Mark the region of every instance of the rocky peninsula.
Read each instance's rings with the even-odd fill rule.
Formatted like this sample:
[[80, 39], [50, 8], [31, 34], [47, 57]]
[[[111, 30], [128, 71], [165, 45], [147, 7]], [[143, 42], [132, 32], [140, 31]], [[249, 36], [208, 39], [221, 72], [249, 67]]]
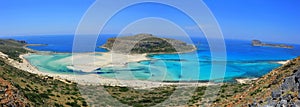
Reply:
[[252, 42], [252, 46], [256, 46], [269, 47], [283, 48], [293, 49], [295, 47], [291, 46], [284, 44], [274, 44], [264, 43], [259, 40], [253, 40]]
[[155, 36], [151, 34], [136, 34], [138, 35], [131, 36], [127, 36], [115, 38], [112, 38], [108, 39], [106, 43], [99, 47], [105, 48], [111, 51], [121, 53], [141, 54], [146, 53], [178, 53], [191, 52], [197, 49], [196, 48], [194, 45], [191, 45], [184, 42], [178, 40], [165, 38], [160, 38]]

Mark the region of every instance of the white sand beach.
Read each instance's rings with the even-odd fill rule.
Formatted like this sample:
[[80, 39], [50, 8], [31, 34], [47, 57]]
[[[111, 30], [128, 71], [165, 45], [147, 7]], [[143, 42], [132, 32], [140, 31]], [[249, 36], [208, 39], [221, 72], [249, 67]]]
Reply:
[[276, 63], [281, 64], [283, 65], [286, 64], [290, 62], [290, 60], [286, 60], [288, 61], [279, 61]]
[[[97, 53], [76, 53], [71, 56], [73, 57], [66, 58], [58, 61], [63, 62], [73, 62], [72, 66], [68, 66], [69, 69], [77, 70], [85, 72], [91, 72], [98, 68], [115, 66], [124, 66], [129, 63], [132, 62], [137, 62], [147, 60], [149, 60], [150, 59], [146, 57], [146, 54], [124, 54], [108, 52], [101, 52]], [[99, 54], [100, 55], [95, 55], [95, 54]]]
[[240, 79], [235, 79], [238, 83], [242, 84], [246, 84], [252, 81], [254, 81], [258, 79], [259, 78], [242, 78]]
[[[199, 86], [218, 85], [215, 83], [206, 82], [204, 83], [192, 82], [176, 83], [158, 82], [142, 80], [120, 80], [112, 78], [108, 78], [104, 77], [94, 74], [83, 75], [61, 74], [51, 73], [39, 71], [36, 67], [33, 66], [23, 57], [31, 54], [25, 54], [20, 56], [23, 60], [22, 64], [12, 59], [8, 58], [6, 54], [0, 53], [0, 56], [7, 59], [11, 65], [22, 70], [32, 73], [44, 76], [48, 76], [53, 77], [62, 81], [66, 81], [67, 80], [75, 82], [79, 84], [86, 85], [98, 85], [119, 86], [126, 86], [136, 88], [152, 88], [157, 87], [174, 85], [187, 86]], [[124, 55], [118, 54], [104, 53], [103, 52], [101, 57], [97, 56], [95, 57], [100, 59], [102, 58], [101, 62], [96, 61], [95, 64], [90, 63], [86, 63], [87, 60], [91, 60], [89, 58], [91, 54], [91, 53], [84, 54], [83, 53], [79, 54], [76, 54], [72, 57], [81, 61], [82, 62], [78, 62], [74, 67], [74, 69], [79, 69], [87, 71], [90, 71], [102, 66], [121, 66], [125, 64], [126, 63], [112, 63], [116, 61], [129, 62], [135, 61], [148, 60], [147, 59], [146, 55]], [[85, 66], [83, 65], [84, 63], [89, 64], [96, 65], [94, 66]], [[71, 59], [64, 59], [60, 61], [66, 61]], [[112, 55], [116, 58], [117, 56], [117, 59], [112, 59]]]

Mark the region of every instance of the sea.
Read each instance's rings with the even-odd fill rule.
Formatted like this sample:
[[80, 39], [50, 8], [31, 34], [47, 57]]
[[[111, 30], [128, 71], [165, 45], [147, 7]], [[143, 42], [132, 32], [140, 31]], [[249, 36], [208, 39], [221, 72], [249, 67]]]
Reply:
[[[298, 57], [300, 54], [300, 45], [294, 44], [288, 44], [295, 47], [294, 49], [290, 49], [269, 47], [255, 47], [251, 46], [251, 40], [237, 40], [225, 39], [226, 53], [226, 60], [212, 60], [212, 53], [206, 39], [204, 38], [192, 37], [191, 40], [198, 49], [194, 52], [175, 54], [150, 54], [147, 56], [150, 60], [128, 63], [127, 66], [121, 67], [104, 67], [88, 73], [80, 71], [75, 71], [67, 68], [73, 62], [59, 62], [59, 60], [72, 56], [72, 51], [74, 36], [72, 35], [42, 35], [40, 36], [2, 36], [1, 39], [9, 39], [24, 40], [30, 44], [48, 44], [44, 46], [29, 46], [28, 48], [39, 51], [47, 51], [54, 52], [51, 54], [32, 54], [26, 58], [29, 62], [43, 72], [47, 72], [63, 74], [85, 75], [93, 73], [102, 76], [110, 78], [126, 79], [131, 80], [136, 79], [140, 80], [161, 81], [202, 81], [204, 82], [209, 81], [234, 82], [236, 78], [259, 78], [276, 68], [282, 66], [278, 62], [292, 59]], [[100, 35], [97, 41], [95, 52], [109, 52], [105, 49], [96, 47], [103, 45], [108, 38], [117, 36], [112, 34]], [[225, 68], [224, 71], [213, 71], [215, 67]]]

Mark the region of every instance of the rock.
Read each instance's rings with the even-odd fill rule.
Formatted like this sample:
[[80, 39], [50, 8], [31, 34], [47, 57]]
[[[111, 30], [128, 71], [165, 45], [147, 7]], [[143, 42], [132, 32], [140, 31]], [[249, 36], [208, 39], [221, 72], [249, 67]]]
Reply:
[[282, 100], [287, 100], [285, 101], [290, 102], [292, 99], [290, 94], [287, 94], [281, 97]]
[[266, 107], [272, 107], [276, 106], [277, 102], [276, 102], [273, 100], [271, 99], [273, 98], [269, 98], [267, 99], [267, 103]]
[[258, 103], [257, 105], [256, 101], [252, 102], [254, 103], [247, 105], [250, 107], [258, 107]]
[[296, 105], [292, 102], [290, 102], [289, 105], [289, 107], [296, 107]]
[[288, 106], [288, 102], [285, 100], [281, 100], [280, 103], [281, 107], [287, 107]]
[[295, 91], [297, 87], [295, 81], [295, 76], [293, 76], [285, 78], [283, 84], [281, 86], [282, 90], [285, 91], [292, 90], [290, 91]]
[[300, 101], [298, 100], [297, 100], [293, 103], [297, 106], [295, 107], [300, 107]]
[[300, 75], [300, 69], [299, 69], [294, 73], [295, 77], [298, 81], [299, 83]]
[[273, 90], [273, 92], [271, 94], [272, 98], [275, 99], [279, 98], [280, 97], [282, 92], [280, 91], [282, 90]]

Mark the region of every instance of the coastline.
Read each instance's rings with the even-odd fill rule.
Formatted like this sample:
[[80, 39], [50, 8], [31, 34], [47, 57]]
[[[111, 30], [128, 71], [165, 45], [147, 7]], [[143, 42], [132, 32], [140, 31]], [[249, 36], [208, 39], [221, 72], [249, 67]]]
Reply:
[[285, 60], [287, 61], [279, 61], [276, 63], [283, 65], [284, 65], [290, 62], [290, 60]]
[[[53, 73], [45, 72], [41, 71], [29, 62], [25, 57], [31, 54], [61, 54], [57, 52], [45, 51], [39, 51], [33, 50], [33, 52], [34, 53], [29, 53], [20, 55], [20, 58], [24, 61], [21, 63], [14, 61], [10, 61], [11, 64], [16, 67], [25, 71], [36, 74], [44, 76], [49, 76], [67, 83], [70, 81], [75, 82], [82, 85], [97, 85], [118, 86], [127, 86], [137, 88], [152, 88], [157, 87], [174, 85], [189, 86], [204, 86], [213, 85], [224, 84], [222, 83], [202, 82], [197, 81], [189, 82], [172, 82], [158, 81], [136, 80], [120, 80], [113, 78], [104, 77], [96, 74], [81, 75], [69, 74], [65, 74]], [[89, 52], [85, 53], [73, 53], [74, 56], [79, 58], [86, 55], [101, 54], [106, 54], [105, 58], [109, 59], [109, 57], [113, 56], [108, 54], [113, 54], [120, 55], [120, 54], [119, 53], [103, 52]], [[136, 62], [144, 60], [149, 60], [147, 56], [152, 54], [132, 54], [130, 59], [134, 59], [133, 62]], [[237, 78], [239, 79], [234, 79], [239, 83], [244, 84], [257, 79], [258, 78]], [[96, 66], [92, 66], [92, 68], [83, 68], [80, 70], [86, 69], [85, 72], [92, 72], [90, 71], [102, 67], [98, 65]], [[106, 65], [110, 63], [109, 61], [101, 61], [106, 63], [102, 63], [102, 65]], [[284, 64], [289, 62], [287, 61], [281, 61], [277, 63], [279, 63]], [[121, 64], [115, 64], [115, 65], [119, 66], [123, 66], [127, 64], [125, 63]], [[32, 50], [32, 49], [30, 49], [26, 47], [26, 49]], [[123, 57], [128, 55], [121, 55]], [[135, 56], [137, 55], [141, 56], [139, 57]], [[114, 64], [111, 64], [111, 66], [114, 66]], [[121, 61], [125, 61], [123, 60], [121, 59]], [[83, 65], [83, 67], [85, 66], [87, 65]], [[66, 53], [61, 53], [64, 54]]]
[[[25, 57], [34, 53], [26, 53], [28, 54], [24, 54], [20, 55], [20, 58], [24, 61], [21, 63], [13, 60], [13, 59], [8, 58], [4, 55], [6, 54], [1, 54], [0, 53], [1, 57], [6, 57], [8, 60], [11, 65], [17, 68], [30, 73], [37, 74], [41, 76], [49, 76], [64, 82], [69, 83], [68, 81], [74, 82], [83, 85], [97, 85], [116, 86], [126, 86], [136, 88], [140, 88], [138, 89], [145, 88], [143, 89], [151, 88], [167, 86], [174, 86], [172, 85], [181, 86], [188, 86], [186, 87], [193, 86], [201, 86], [218, 85], [223, 83], [200, 82], [169, 82], [157, 81], [137, 80], [119, 80], [119, 79], [103, 77], [96, 74], [81, 75], [71, 74], [63, 74], [44, 72], [39, 70], [34, 66], [30, 64], [30, 63]], [[47, 53], [50, 54], [52, 53]]]
[[[168, 52], [170, 53], [166, 52], [162, 52], [148, 53], [144, 53], [148, 55], [162, 54], [175, 54], [188, 53], [197, 51], [197, 47], [195, 45], [191, 45], [193, 46], [193, 49], [188, 51], [174, 52]], [[112, 51], [112, 50], [108, 48], [103, 46], [99, 46], [98, 48], [102, 48], [108, 50], [108, 51]]]

